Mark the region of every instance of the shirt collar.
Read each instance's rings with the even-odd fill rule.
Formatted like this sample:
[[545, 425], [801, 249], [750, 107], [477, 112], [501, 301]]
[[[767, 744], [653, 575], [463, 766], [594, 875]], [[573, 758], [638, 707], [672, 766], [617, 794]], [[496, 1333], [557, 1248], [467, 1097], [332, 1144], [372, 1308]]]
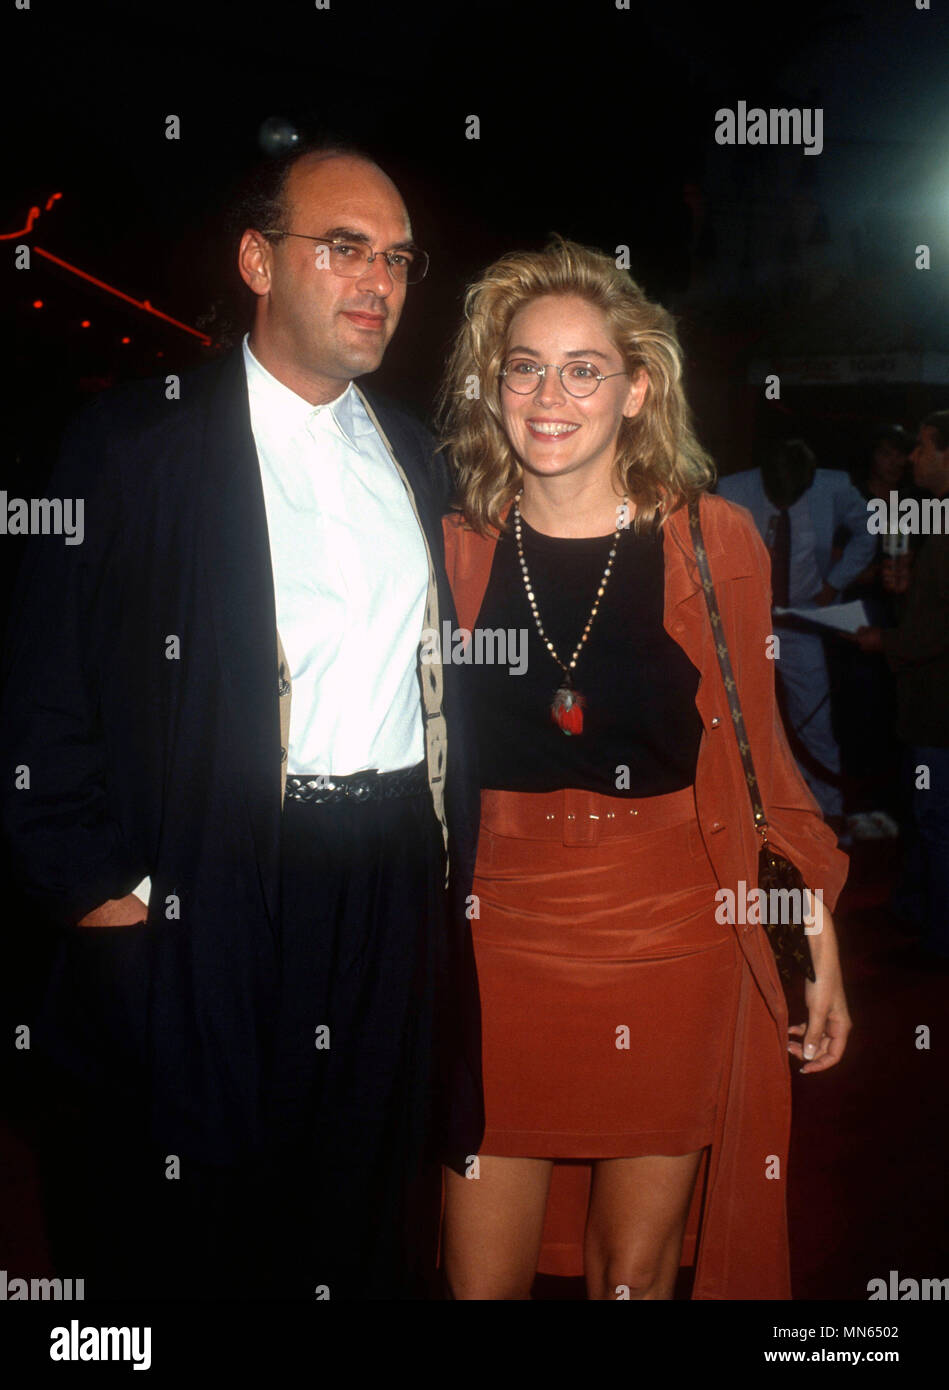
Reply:
[[255, 357], [249, 345], [249, 335], [245, 335], [242, 346], [249, 393], [256, 411], [261, 413], [267, 423], [289, 435], [304, 430], [312, 434], [326, 428], [338, 430], [347, 442], [355, 447], [356, 433], [355, 409], [356, 395], [352, 381], [334, 401], [318, 406], [314, 406], [275, 378]]

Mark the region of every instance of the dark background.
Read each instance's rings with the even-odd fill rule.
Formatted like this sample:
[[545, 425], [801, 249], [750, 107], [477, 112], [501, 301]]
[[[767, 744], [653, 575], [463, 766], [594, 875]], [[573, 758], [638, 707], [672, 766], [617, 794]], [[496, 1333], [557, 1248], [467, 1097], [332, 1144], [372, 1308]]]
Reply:
[[[438, 4], [335, 0], [323, 11], [309, 0], [268, 0], [257, 5], [33, 2], [27, 11], [6, 0], [2, 20], [3, 181], [0, 190], [0, 487], [13, 496], [41, 496], [63, 422], [85, 398], [119, 380], [183, 370], [221, 347], [221, 324], [242, 305], [220, 214], [233, 183], [258, 156], [257, 133], [266, 117], [284, 116], [308, 136], [330, 131], [366, 147], [397, 180], [433, 266], [426, 282], [410, 290], [403, 320], [375, 384], [427, 416], [467, 284], [502, 251], [540, 246], [555, 231], [609, 251], [629, 246], [634, 277], [679, 316], [699, 434], [724, 471], [750, 466], [765, 440], [803, 434], [824, 466], [848, 467], [862, 458], [874, 427], [897, 420], [913, 430], [924, 412], [949, 405], [946, 266], [949, 262], [949, 26], [936, 0], [930, 13], [905, 0], [688, 4], [603, 0], [484, 0]], [[851, 1004], [876, 1005], [876, 1025], [856, 1040], [851, 1066], [818, 1081], [850, 1149], [831, 1156], [825, 1111], [799, 1109], [797, 1173], [826, 1171], [825, 1207], [812, 1210], [813, 1187], [792, 1196], [799, 1296], [860, 1297], [868, 1273], [938, 1274], [925, 1210], [941, 1184], [924, 1098], [945, 1090], [944, 1064], [937, 1086], [894, 1061], [892, 995], [885, 971], [860, 961], [850, 976]], [[714, 112], [742, 101], [755, 105], [824, 108], [824, 149], [717, 146]], [[885, 1239], [869, 1224], [856, 1240], [867, 1261], [853, 1269], [854, 1229], [834, 1204], [843, 1187], [859, 1192], [851, 1163], [886, 1144], [878, 1109], [857, 1104], [874, 1079], [876, 1106], [909, 1106], [891, 1130], [890, 1172], [864, 1161], [859, 1211], [884, 1207]], [[4, 935], [3, 968], [16, 1022], [29, 1016], [45, 942], [13, 920]], [[40, 257], [36, 246], [213, 338], [211, 347]], [[4, 604], [23, 540], [0, 535], [0, 589]], [[885, 942], [889, 926], [860, 907], [859, 886], [851, 902], [868, 934]], [[783, 373], [781, 401], [764, 401], [764, 372]], [[29, 271], [13, 268], [17, 245], [35, 248]], [[916, 245], [930, 245], [932, 270], [914, 269]], [[16, 1174], [19, 1139], [9, 1130], [6, 1164]], [[0, 1080], [21, 1064], [4, 1044]], [[181, 139], [165, 139], [166, 116], [180, 117]], [[468, 116], [480, 117], [480, 141], [464, 138]], [[31, 231], [17, 236], [34, 204], [43, 210]], [[0, 1213], [0, 1236], [13, 1219], [14, 1201]]]
[[[906, 0], [655, 5], [598, 0], [456, 4], [332, 0], [329, 11], [303, 0], [248, 7], [200, 2], [184, 6], [34, 2], [18, 12], [4, 8], [4, 168], [0, 205], [3, 342], [2, 484], [36, 490], [64, 419], [82, 397], [113, 380], [180, 369], [204, 355], [196, 340], [34, 255], [31, 271], [12, 268], [16, 244], [38, 245], [111, 285], [219, 338], [220, 319], [206, 316], [236, 294], [237, 280], [219, 216], [234, 181], [257, 156], [257, 131], [267, 116], [284, 115], [306, 135], [332, 131], [367, 146], [398, 181], [433, 269], [410, 300], [376, 384], [427, 413], [467, 283], [503, 250], [541, 245], [553, 230], [606, 249], [629, 245], [634, 276], [680, 316], [700, 434], [725, 471], [751, 463], [753, 443], [762, 433], [805, 433], [826, 466], [845, 466], [862, 451], [868, 426], [896, 418], [912, 426], [920, 410], [944, 403], [945, 370], [924, 390], [918, 361], [857, 385], [788, 386], [770, 406], [750, 379], [760, 361], [949, 350], [945, 325], [949, 156], [946, 151], [949, 32], [945, 19]], [[750, 105], [824, 108], [824, 151], [817, 157], [793, 147], [721, 147], [713, 141], [717, 108]], [[63, 195], [25, 237], [9, 238], [55, 192]], [[914, 269], [914, 247], [930, 244], [933, 270]], [[465, 139], [466, 116], [480, 116], [481, 140]], [[169, 113], [181, 118], [181, 139], [164, 138]]]

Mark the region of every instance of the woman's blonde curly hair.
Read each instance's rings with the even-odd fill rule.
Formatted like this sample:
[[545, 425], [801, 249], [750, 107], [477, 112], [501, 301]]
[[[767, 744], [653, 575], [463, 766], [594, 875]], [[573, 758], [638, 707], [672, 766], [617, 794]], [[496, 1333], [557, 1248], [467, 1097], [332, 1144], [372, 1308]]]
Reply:
[[501, 513], [521, 487], [523, 468], [511, 448], [502, 423], [499, 372], [505, 359], [511, 322], [521, 308], [542, 295], [577, 295], [603, 310], [607, 330], [632, 378], [644, 370], [649, 381], [641, 411], [621, 423], [615, 461], [617, 483], [636, 504], [633, 526], [637, 530], [660, 525], [669, 513], [710, 487], [716, 476], [714, 463], [696, 439], [682, 383], [683, 356], [672, 317], [662, 306], [647, 299], [639, 285], [606, 254], [558, 237], [541, 252], [515, 252], [499, 258], [465, 294], [465, 320], [453, 346], [438, 399], [438, 424], [454, 473], [459, 500], [467, 522], [483, 535], [502, 530]]

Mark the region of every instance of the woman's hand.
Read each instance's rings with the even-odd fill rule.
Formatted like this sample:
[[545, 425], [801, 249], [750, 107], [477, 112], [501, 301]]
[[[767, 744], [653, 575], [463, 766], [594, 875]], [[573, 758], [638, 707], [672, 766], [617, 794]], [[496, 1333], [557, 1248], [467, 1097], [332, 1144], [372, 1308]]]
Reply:
[[808, 1022], [789, 1026], [788, 1033], [803, 1040], [788, 1043], [788, 1051], [804, 1063], [800, 1073], [823, 1071], [837, 1064], [843, 1055], [852, 1025], [842, 982], [836, 936], [831, 916], [820, 903], [818, 907], [821, 930], [808, 938], [816, 979], [805, 981], [805, 1000], [808, 1012]]

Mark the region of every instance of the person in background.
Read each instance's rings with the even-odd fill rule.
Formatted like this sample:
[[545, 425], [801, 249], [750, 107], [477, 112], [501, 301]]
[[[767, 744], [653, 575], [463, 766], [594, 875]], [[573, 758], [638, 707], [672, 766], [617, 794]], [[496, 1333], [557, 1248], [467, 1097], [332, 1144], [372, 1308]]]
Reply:
[[[911, 456], [916, 444], [916, 438], [899, 424], [882, 427], [872, 438], [869, 450], [860, 464], [851, 470], [851, 480], [866, 500], [881, 499], [892, 505], [891, 493], [896, 493], [897, 503], [907, 497], [919, 500], [923, 492], [915, 485], [911, 464]], [[888, 615], [881, 624], [887, 626], [897, 621], [903, 605], [893, 596], [904, 594], [908, 587], [913, 557], [921, 542], [919, 536], [884, 536], [880, 553], [843, 593], [844, 598], [861, 598], [873, 603], [875, 611]], [[891, 572], [888, 583], [883, 582], [884, 565]]]
[[898, 423], [879, 428], [870, 440], [869, 448], [860, 461], [851, 471], [851, 480], [864, 497], [888, 499], [891, 491], [905, 491], [908, 482], [911, 486], [910, 458], [915, 442], [913, 436]]
[[[771, 555], [774, 608], [816, 608], [837, 602], [840, 594], [871, 561], [876, 551], [877, 539], [868, 532], [866, 503], [843, 471], [817, 468], [815, 455], [803, 440], [793, 438], [770, 447], [761, 467], [719, 479], [718, 494], [747, 508]], [[830, 824], [840, 833], [843, 823], [840, 749], [833, 729], [830, 680], [823, 632], [812, 624], [774, 616], [774, 632], [781, 639], [777, 669], [790, 735], [802, 772]], [[833, 559], [834, 534], [843, 526], [850, 534], [840, 558]]]
[[[897, 703], [895, 677], [879, 657], [861, 651], [856, 644], [837, 641], [827, 647], [834, 693], [847, 717], [839, 722], [842, 767], [850, 790], [847, 829], [854, 840], [895, 839], [910, 821], [901, 792], [900, 745], [896, 735]], [[866, 604], [869, 622], [889, 627], [898, 623], [905, 601], [904, 594], [918, 537], [885, 534], [873, 560], [842, 593], [842, 601], [859, 600]], [[911, 476], [910, 458], [916, 439], [898, 423], [877, 428], [859, 462], [851, 471], [852, 481], [867, 501], [880, 498], [890, 505], [892, 492], [899, 498], [920, 496]], [[895, 575], [899, 588], [884, 582], [884, 566]]]
[[[895, 895], [894, 906], [914, 922], [921, 934], [920, 958], [934, 968], [949, 968], [949, 536], [944, 521], [949, 505], [942, 506], [943, 529], [923, 537], [906, 596], [906, 606], [898, 626], [887, 628], [873, 626], [860, 629], [852, 639], [864, 653], [882, 653], [896, 678], [898, 699], [898, 736], [905, 746], [905, 773], [912, 800], [916, 838], [906, 857], [902, 882]], [[915, 483], [938, 499], [949, 499], [949, 409], [930, 413], [921, 423], [918, 442], [911, 456]]]

